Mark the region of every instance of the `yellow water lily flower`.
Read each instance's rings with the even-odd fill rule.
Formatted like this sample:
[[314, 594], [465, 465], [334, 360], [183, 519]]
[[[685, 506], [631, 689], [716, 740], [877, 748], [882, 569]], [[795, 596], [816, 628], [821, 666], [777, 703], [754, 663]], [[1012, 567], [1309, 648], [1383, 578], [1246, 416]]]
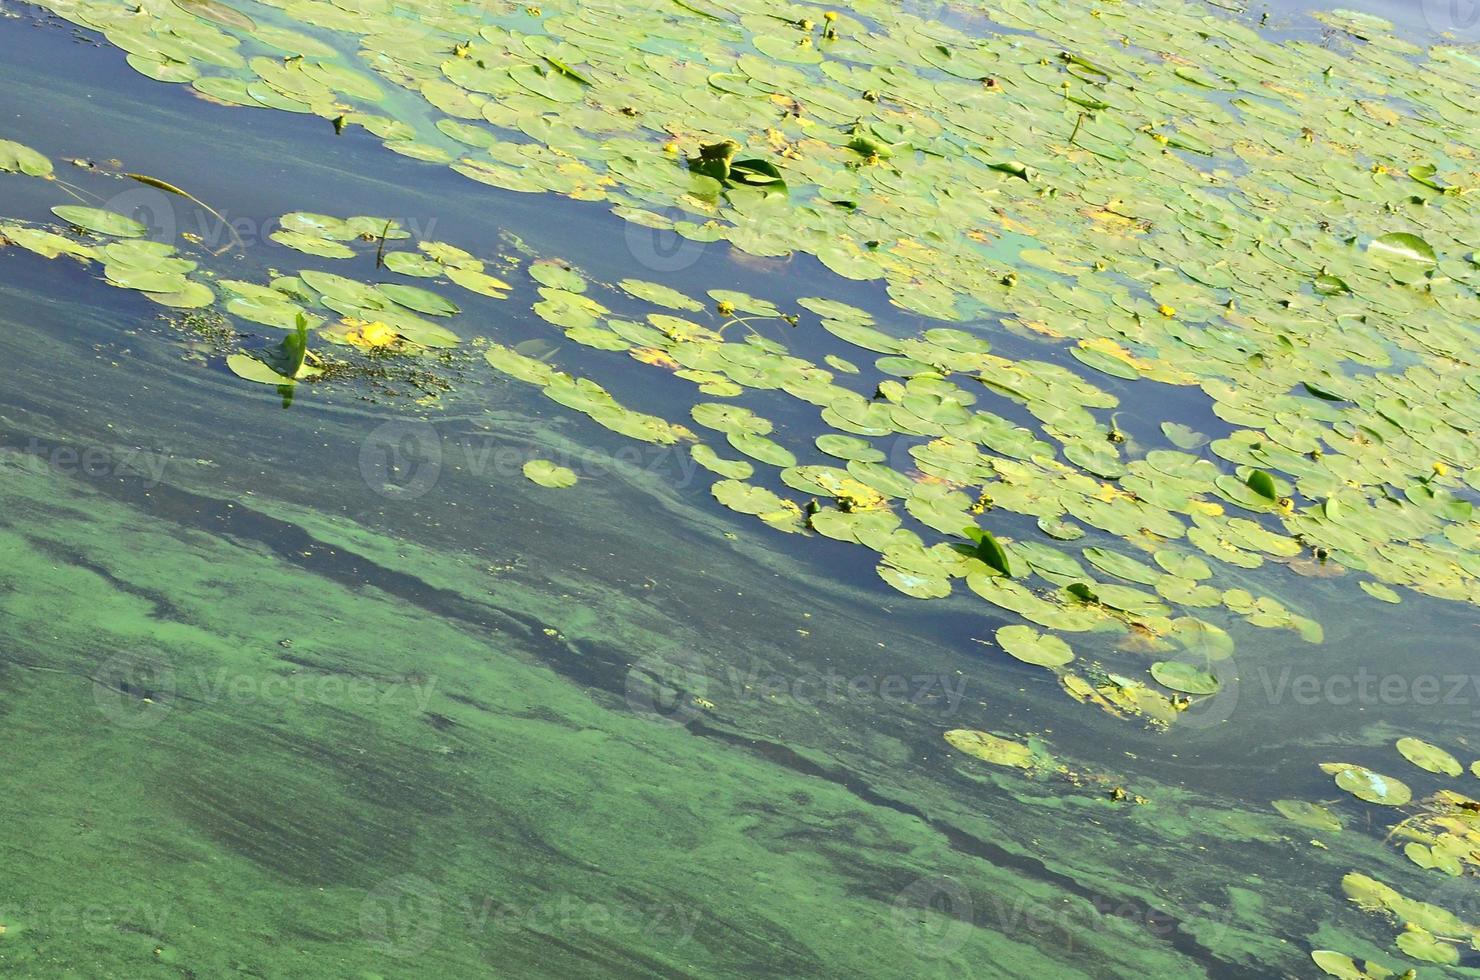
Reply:
[[380, 321], [366, 322], [359, 320], [345, 336], [346, 341], [355, 346], [368, 349], [389, 347], [399, 341], [401, 336], [392, 328]]

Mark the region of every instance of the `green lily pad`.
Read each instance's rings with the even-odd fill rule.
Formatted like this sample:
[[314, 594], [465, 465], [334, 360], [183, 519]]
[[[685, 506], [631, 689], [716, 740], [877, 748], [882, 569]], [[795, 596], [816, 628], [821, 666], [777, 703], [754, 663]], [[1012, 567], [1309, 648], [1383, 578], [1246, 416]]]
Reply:
[[1363, 580], [1357, 584], [1365, 592], [1381, 601], [1393, 604], [1401, 603], [1401, 596], [1391, 588], [1381, 583]]
[[1153, 664], [1150, 669], [1150, 673], [1159, 684], [1172, 690], [1191, 695], [1213, 695], [1222, 687], [1217, 678], [1208, 672], [1188, 663], [1173, 661], [1162, 661]]
[[226, 358], [227, 367], [239, 377], [252, 382], [281, 386], [294, 384], [298, 381], [321, 375], [321, 369], [305, 363], [308, 350], [308, 320], [300, 315], [295, 330], [276, 347], [250, 353], [235, 353]]
[[461, 312], [458, 306], [433, 292], [409, 285], [382, 283], [375, 288], [387, 298], [405, 308], [433, 316], [452, 316]]
[[1044, 667], [1060, 667], [1072, 662], [1074, 655], [1069, 645], [1058, 637], [1039, 633], [1027, 626], [1011, 625], [997, 629], [995, 636], [999, 645], [1010, 655], [1023, 662]]
[[570, 488], [578, 482], [577, 474], [568, 468], [543, 459], [537, 459], [526, 462], [522, 468], [523, 475], [532, 482], [547, 488]]
[[1161, 429], [1163, 433], [1172, 444], [1185, 451], [1190, 451], [1204, 445], [1209, 441], [1206, 435], [1180, 423], [1168, 421], [1161, 424]]
[[1034, 752], [1029, 746], [984, 732], [966, 729], [956, 729], [944, 733], [945, 740], [955, 749], [973, 757], [998, 765], [1029, 769], [1034, 763]]
[[45, 177], [53, 173], [53, 165], [47, 157], [24, 145], [13, 141], [0, 139], [0, 172], [20, 173], [34, 177]]
[[1437, 264], [1437, 256], [1432, 246], [1422, 238], [1411, 233], [1397, 232], [1379, 236], [1368, 245], [1368, 253], [1372, 258], [1402, 281], [1411, 281]]
[[727, 440], [733, 448], [744, 454], [767, 464], [778, 467], [790, 467], [796, 465], [796, 458], [787, 448], [765, 436], [747, 431], [727, 433]]
[[1335, 834], [1343, 829], [1343, 825], [1339, 817], [1325, 806], [1304, 801], [1294, 800], [1275, 800], [1272, 805], [1288, 820], [1310, 829]]
[[881, 578], [897, 590], [914, 598], [925, 599], [934, 599], [943, 598], [951, 594], [951, 586], [949, 578], [943, 575], [924, 574], [908, 569], [903, 569], [887, 564], [880, 564], [877, 569]]
[[1461, 775], [1464, 770], [1460, 762], [1448, 752], [1423, 740], [1411, 737], [1406, 737], [1396, 741], [1396, 748], [1406, 759], [1415, 765], [1430, 772], [1456, 777]]
[[639, 299], [672, 309], [688, 312], [697, 312], [704, 309], [704, 305], [679, 291], [658, 283], [635, 279], [625, 279], [617, 284], [625, 291]]
[[964, 533], [975, 542], [975, 555], [989, 567], [1009, 579], [1013, 575], [1011, 563], [1006, 552], [999, 541], [987, 530], [975, 527], [968, 527]]
[[690, 455], [694, 460], [707, 469], [729, 479], [737, 481], [747, 480], [754, 472], [753, 466], [746, 461], [725, 459], [717, 455], [712, 448], [699, 442], [690, 448]]
[[863, 439], [852, 436], [828, 433], [817, 437], [815, 441], [817, 448], [823, 452], [840, 459], [867, 462], [883, 462], [886, 458], [885, 454]]
[[1278, 500], [1278, 491], [1271, 475], [1263, 470], [1256, 469], [1251, 471], [1245, 481], [1246, 485], [1260, 496], [1272, 501]]
[[1325, 763], [1321, 765], [1323, 771], [1335, 776], [1337, 786], [1366, 802], [1391, 806], [1402, 806], [1412, 799], [1411, 790], [1402, 782], [1358, 765], [1343, 763]]
[[96, 233], [118, 237], [131, 238], [141, 237], [147, 234], [147, 227], [134, 219], [111, 211], [96, 208], [73, 205], [63, 205], [52, 208], [52, 213], [73, 225]]
[[1453, 943], [1437, 937], [1422, 928], [1414, 927], [1400, 934], [1397, 938], [1395, 945], [1407, 955], [1419, 961], [1455, 967], [1460, 961], [1459, 953]]

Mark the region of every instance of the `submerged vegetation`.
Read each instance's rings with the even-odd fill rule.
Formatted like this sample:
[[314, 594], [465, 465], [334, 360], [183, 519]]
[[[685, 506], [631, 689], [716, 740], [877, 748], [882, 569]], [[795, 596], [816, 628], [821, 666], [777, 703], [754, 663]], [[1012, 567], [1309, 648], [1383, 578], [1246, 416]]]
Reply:
[[[1480, 605], [1480, 330], [1480, 141], [1472, 119], [1480, 56], [1457, 44], [1413, 45], [1371, 16], [1324, 13], [1330, 44], [1270, 40], [1239, 20], [1180, 0], [1095, 5], [1004, 1], [963, 27], [866, 0], [834, 10], [753, 0], [469, 6], [360, 0], [189, 1], [41, 0], [44, 7], [122, 48], [135, 71], [222, 104], [321, 116], [326, 140], [366, 132], [403, 157], [503, 190], [601, 202], [629, 224], [829, 272], [767, 296], [632, 275], [608, 283], [554, 254], [478, 255], [456, 243], [417, 238], [390, 217], [291, 212], [270, 236], [302, 265], [285, 272], [193, 242], [153, 241], [144, 222], [79, 196], [43, 151], [0, 138], [0, 181], [48, 181], [78, 200], [51, 208], [56, 222], [0, 218], [0, 245], [75, 262], [171, 311], [246, 328], [211, 327], [209, 366], [291, 393], [406, 379], [426, 410], [452, 385], [452, 362], [488, 381], [514, 379], [554, 405], [629, 439], [673, 448], [713, 475], [712, 500], [772, 531], [868, 557], [887, 591], [991, 620], [992, 667], [1030, 668], [1075, 702], [1161, 731], [1216, 705], [1240, 680], [1234, 639], [1266, 628], [1318, 645], [1326, 634], [1309, 587], [1324, 578], [1354, 600], [1394, 604], [1419, 596]], [[1480, 804], [1458, 789], [1425, 790], [1356, 762], [1320, 767], [1370, 814], [1389, 807], [1404, 857], [1436, 877], [1470, 879], [1480, 867]], [[1045, 738], [944, 726], [934, 733], [972, 779], [1067, 780], [1155, 815], [1157, 799], [1070, 769]], [[1449, 967], [1480, 948], [1480, 924], [1353, 870], [1340, 883], [1353, 904], [1401, 926], [1394, 948], [1412, 961]], [[1338, 805], [1289, 799], [1272, 803], [1284, 822], [1330, 837], [1349, 826]], [[590, 485], [571, 468], [537, 457], [520, 471], [552, 499], [578, 500]], [[1435, 744], [1405, 736], [1395, 750], [1428, 777], [1465, 779], [1464, 763]], [[1317, 948], [1313, 964], [1342, 979], [1400, 975], [1377, 961]], [[630, 375], [677, 395], [687, 414], [643, 403]], [[831, 277], [878, 285], [889, 312], [855, 306], [860, 288]], [[120, 172], [207, 210], [216, 210], [165, 180]], [[508, 318], [541, 328], [546, 343], [517, 342]]]

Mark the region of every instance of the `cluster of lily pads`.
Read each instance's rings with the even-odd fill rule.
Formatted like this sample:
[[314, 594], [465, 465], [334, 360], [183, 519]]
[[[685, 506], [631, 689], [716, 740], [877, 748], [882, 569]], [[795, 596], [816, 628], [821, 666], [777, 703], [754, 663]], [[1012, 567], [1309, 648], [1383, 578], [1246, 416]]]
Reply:
[[[1109, 633], [1121, 647], [1161, 655], [1147, 672], [1156, 685], [1081, 662], [1063, 638], [1018, 624], [997, 631], [999, 648], [1021, 662], [1052, 670], [1067, 694], [1110, 712], [1169, 724], [1193, 699], [1218, 693], [1214, 664], [1233, 652], [1228, 632], [1198, 613], [1216, 609], [1259, 627], [1284, 627], [1318, 643], [1320, 624], [1269, 595], [1255, 593], [1249, 572], [1272, 560], [1312, 575], [1367, 568], [1366, 592], [1387, 602], [1399, 599], [1385, 581], [1473, 599], [1475, 523], [1466, 502], [1443, 485], [1455, 476], [1435, 471], [1373, 504], [1355, 479], [1300, 509], [1293, 503], [1302, 482], [1333, 479], [1316, 465], [1345, 458], [1348, 474], [1391, 462], [1376, 449], [1362, 458], [1286, 450], [1237, 434], [1206, 444], [1233, 472], [1197, 452], [1204, 440], [1169, 424], [1160, 433], [1175, 447], [1144, 450], [1117, 425], [1118, 396], [1057, 363], [999, 357], [981, 334], [938, 326], [905, 337], [857, 307], [822, 297], [803, 298], [796, 314], [739, 291], [715, 289], [703, 301], [664, 284], [636, 279], [601, 285], [559, 259], [538, 259], [525, 270], [540, 294], [532, 311], [570, 341], [668, 372], [696, 387], [691, 419], [742, 458], [731, 458], [680, 423], [623, 406], [597, 382], [495, 341], [486, 345], [486, 361], [612, 430], [648, 442], [685, 445], [695, 461], [716, 473], [715, 499], [776, 529], [857, 544], [879, 553], [879, 576], [899, 591], [922, 600], [949, 596], [958, 585], [1054, 634]], [[282, 245], [328, 261], [373, 256], [387, 282], [369, 282], [313, 268], [259, 282], [216, 278], [167, 244], [141, 240], [143, 225], [105, 210], [68, 204], [54, 210], [73, 233], [7, 222], [0, 236], [44, 255], [102, 261], [106, 280], [172, 306], [206, 306], [222, 291], [227, 315], [291, 332], [278, 346], [232, 354], [226, 366], [247, 380], [283, 385], [319, 374], [309, 337], [386, 356], [421, 354], [460, 343], [445, 322], [462, 314], [457, 302], [408, 280], [445, 281], [474, 294], [503, 299], [515, 288], [470, 253], [448, 243], [424, 241], [402, 248], [410, 234], [384, 218], [286, 214], [272, 237]], [[770, 324], [812, 329], [874, 359], [871, 373], [837, 353], [815, 365], [757, 328]], [[813, 412], [826, 432], [788, 446], [773, 420], [737, 402], [742, 397], [787, 420]], [[1450, 554], [1448, 590], [1415, 567], [1417, 555]], [[7, 157], [38, 171], [45, 157], [20, 147]], [[1036, 421], [1036, 431], [988, 408], [981, 400]], [[568, 478], [538, 466], [537, 482], [562, 483]]]
[[[714, 398], [778, 389], [817, 406], [840, 465], [800, 465], [755, 413], [720, 412], [715, 428], [736, 451], [782, 470], [784, 486], [834, 503], [817, 510], [746, 478], [751, 463], [696, 449], [724, 478], [715, 495], [777, 528], [857, 541], [882, 553], [881, 576], [910, 596], [944, 597], [956, 581], [1034, 622], [1063, 632], [1109, 627], [1160, 648], [1176, 633], [1171, 607], [1226, 607], [1250, 622], [1320, 635], [1317, 626], [1270, 597], [1216, 585], [1184, 544], [1218, 560], [1221, 575], [1276, 560], [1305, 575], [1359, 570], [1372, 597], [1397, 602], [1394, 584], [1449, 599], [1480, 600], [1480, 532], [1469, 501], [1479, 484], [1480, 371], [1472, 359], [1480, 313], [1473, 100], [1480, 58], [1452, 43], [1418, 48], [1375, 17], [1324, 13], [1330, 43], [1269, 40], [1235, 18], [1178, 0], [1075, 6], [1007, 0], [969, 31], [867, 0], [840, 10], [744, 2], [711, 9], [703, 0], [635, 5], [569, 0], [533, 7], [296, 0], [236, 7], [217, 0], [120, 5], [104, 0], [44, 0], [43, 5], [125, 48], [135, 69], [227, 103], [309, 113], [372, 132], [394, 150], [505, 189], [607, 201], [625, 219], [769, 257], [807, 251], [847, 279], [882, 279], [898, 308], [935, 320], [996, 323], [1045, 347], [1044, 360], [1009, 360], [990, 353], [980, 330], [934, 327], [913, 335], [847, 305], [819, 299], [808, 308], [839, 341], [881, 356], [877, 391], [855, 390], [768, 339], [721, 342], [666, 312], [647, 322], [611, 317], [552, 270], [536, 311], [581, 341], [687, 374]], [[982, 561], [991, 543], [930, 544], [904, 527], [896, 508], [949, 540], [1005, 511], [1033, 516], [1048, 537], [1069, 540], [1093, 526], [1149, 555], [1090, 572], [1058, 547], [1020, 537], [1004, 550], [1006, 569]], [[1130, 382], [1193, 388], [1231, 430], [1212, 440], [1173, 422], [1162, 448], [1129, 441], [1110, 414]], [[640, 438], [676, 441], [682, 426], [622, 409], [591, 381], [557, 382], [552, 397]], [[498, 290], [477, 268], [413, 253], [391, 253], [388, 268]], [[333, 301], [367, 323], [412, 313], [343, 284]], [[343, 253], [336, 234], [290, 225], [281, 241], [327, 257]], [[1043, 435], [972, 406], [983, 394], [1008, 399], [1034, 417]], [[919, 436], [906, 458], [879, 460], [857, 440]], [[1095, 384], [1068, 369], [1057, 350], [1104, 380]], [[1045, 595], [1022, 584], [1029, 573], [1054, 587]], [[1070, 693], [1101, 690], [1065, 674]]]
[[[1369, 594], [1396, 602], [1386, 582], [1471, 601], [1477, 596], [1476, 524], [1469, 517], [1478, 376], [1466, 360], [1466, 315], [1476, 310], [1474, 263], [1465, 258], [1465, 134], [1444, 101], [1474, 66], [1458, 48], [1431, 51], [1437, 107], [1388, 106], [1415, 84], [1417, 51], [1366, 19], [1332, 18], [1351, 43], [1340, 52], [1269, 43], [1234, 23], [1167, 5], [1156, 25], [1105, 10], [1093, 17], [1008, 5], [997, 20], [1053, 38], [1082, 26], [1081, 46], [1158, 30], [1209, 57], [1196, 69], [1169, 55], [1158, 65], [1119, 49], [1051, 52], [1030, 35], [972, 40], [939, 25], [911, 21], [901, 40], [840, 17], [821, 42], [784, 50], [741, 9], [740, 30], [764, 56], [737, 53], [735, 67], [809, 85], [809, 103], [783, 107], [788, 198], [704, 173], [704, 150], [720, 145], [728, 168], [735, 144], [698, 144], [700, 167], [668, 168], [681, 204], [743, 248], [756, 244], [751, 210], [794, 248], [815, 212], [848, 216], [818, 257], [843, 276], [885, 275], [897, 304], [944, 319], [997, 311], [1012, 331], [1069, 345], [1077, 361], [1111, 379], [1201, 386], [1234, 432], [1207, 445], [1234, 473], [1193, 452], [1205, 439], [1182, 427], [1163, 427], [1172, 448], [1133, 452], [1114, 420], [1118, 397], [1055, 363], [997, 358], [978, 333], [939, 327], [905, 338], [858, 309], [820, 299], [809, 308], [838, 340], [877, 354], [882, 381], [871, 398], [754, 334], [736, 345], [671, 315], [599, 326], [608, 309], [580, 293], [558, 263], [546, 263], [539, 313], [575, 340], [685, 373], [714, 397], [775, 388], [819, 406], [836, 466], [805, 465], [767, 434], [773, 424], [747, 410], [705, 411], [733, 449], [780, 469], [784, 485], [836, 503], [818, 510], [746, 481], [752, 465], [698, 447], [697, 458], [726, 477], [715, 496], [784, 530], [807, 530], [876, 548], [886, 582], [920, 599], [948, 595], [954, 580], [1039, 624], [1066, 631], [1108, 627], [1158, 647], [1175, 628], [1169, 608], [1225, 606], [1258, 625], [1288, 625], [1315, 639], [1319, 627], [1266, 596], [1208, 585], [1211, 569], [1169, 543], [1182, 539], [1225, 564], [1251, 569], [1272, 558], [1311, 574], [1363, 568]], [[604, 111], [609, 87], [640, 85], [652, 66], [609, 65], [588, 24], [576, 52], [538, 40], [571, 19], [542, 16], [543, 34], [519, 35], [529, 60], [490, 68], [481, 45], [519, 33], [505, 24], [449, 47], [434, 79], [420, 78], [382, 44], [368, 62], [395, 83], [479, 111], [485, 122], [518, 119], [537, 147], [590, 168], [572, 132], [637, 116]], [[265, 286], [229, 282], [231, 312], [286, 328], [314, 296], [347, 318], [328, 337], [374, 347], [398, 338], [433, 347], [456, 339], [418, 314], [456, 311], [431, 293], [309, 272]], [[325, 114], [385, 93], [297, 50], [278, 64], [250, 63], [262, 78], [242, 91], [269, 105], [296, 93]], [[1062, 550], [1024, 539], [1003, 548], [975, 518], [992, 509], [1032, 515], [1050, 538], [1073, 539], [1088, 525], [1131, 540], [1155, 565], [1096, 548], [1084, 558], [1117, 581], [1098, 582]], [[370, 221], [306, 215], [285, 220], [278, 242], [324, 258], [354, 255], [345, 239], [405, 236]], [[223, 29], [245, 29], [244, 16], [215, 2], [133, 10], [120, 36], [205, 37], [200, 17]], [[638, 437], [677, 442], [684, 427], [626, 410], [589, 382], [555, 386], [565, 403]], [[438, 276], [495, 297], [506, 287], [469, 256], [390, 252], [384, 264], [402, 275]], [[167, 245], [143, 243], [109, 260], [110, 282], [178, 285], [188, 271]], [[838, 147], [822, 138], [833, 86], [861, 72], [880, 84], [851, 96], [876, 117]], [[686, 8], [656, 12], [660, 36], [692, 44], [681, 64], [720, 57]], [[960, 106], [980, 108], [974, 124], [1013, 128], [1012, 162], [983, 160], [983, 143], [1008, 136], [997, 129], [962, 147]], [[964, 216], [996, 226], [889, 239], [885, 203], [945, 229]], [[980, 386], [1025, 408], [1058, 447], [997, 414], [972, 410]], [[640, 183], [624, 164], [639, 150], [608, 138], [604, 196]], [[759, 88], [706, 75], [722, 107], [772, 105]], [[130, 235], [127, 218], [74, 207], [59, 216], [96, 231]], [[928, 529], [969, 540], [971, 547], [930, 546], [903, 527], [890, 499]], [[357, 31], [327, 3], [287, 8], [318, 28]], [[906, 458], [881, 461], [866, 437], [922, 436]], [[995, 279], [993, 239], [1027, 241], [1037, 241]], [[1426, 146], [1440, 163], [1358, 166], [1378, 146], [1405, 160]], [[702, 304], [648, 283], [642, 297], [683, 313]], [[798, 172], [825, 186], [850, 183], [845, 204], [803, 191]], [[1315, 69], [1292, 71], [1302, 54], [1324, 68], [1310, 91], [1290, 87]], [[1025, 571], [1063, 590], [1045, 598], [1016, 581]], [[1254, 77], [1252, 64], [1292, 69], [1277, 86]], [[1366, 231], [1373, 220], [1417, 226], [1426, 234]], [[152, 296], [206, 302], [196, 285]], [[1124, 120], [1155, 110], [1169, 121], [1133, 128]], [[520, 157], [517, 190], [544, 170]], [[439, 130], [473, 137], [470, 123], [440, 119]], [[1067, 142], [1041, 127], [1074, 118]], [[849, 224], [872, 214], [863, 247]], [[775, 61], [818, 66], [803, 79]], [[1318, 106], [1322, 126], [1292, 130]], [[637, 204], [669, 203], [653, 186]], [[485, 83], [453, 98], [458, 79]], [[41, 165], [11, 152], [23, 173]], [[224, 81], [196, 83], [221, 98]], [[1065, 674], [1071, 694], [1090, 686]], [[250, 43], [285, 38], [258, 30]], [[934, 199], [914, 199], [924, 180]]]
[[[1337, 786], [1363, 802], [1390, 807], [1415, 806], [1415, 810], [1390, 829], [1386, 837], [1403, 841], [1403, 853], [1417, 866], [1450, 878], [1473, 877], [1480, 865], [1480, 800], [1456, 789], [1446, 787], [1415, 803], [1412, 791], [1403, 781], [1359, 765], [1341, 762], [1322, 764], [1322, 770], [1334, 776]], [[1402, 953], [1418, 961], [1450, 966], [1459, 964], [1461, 947], [1480, 952], [1480, 924], [1470, 923], [1437, 903], [1411, 898], [1367, 874], [1351, 872], [1342, 879], [1342, 888], [1349, 901], [1367, 911], [1383, 915], [1403, 927], [1394, 944]], [[1427, 773], [1458, 780], [1467, 770], [1449, 751], [1415, 737], [1397, 739], [1396, 750], [1409, 762]], [[1276, 800], [1272, 806], [1285, 817], [1303, 827], [1324, 834], [1340, 833], [1346, 825], [1339, 814], [1326, 805], [1296, 800]], [[1369, 961], [1359, 966], [1350, 956], [1333, 950], [1315, 950], [1311, 956], [1324, 973], [1346, 980], [1378, 980], [1398, 976], [1385, 966]], [[1468, 773], [1480, 779], [1480, 761], [1470, 763]]]
[[[1419, 801], [1405, 782], [1354, 763], [1332, 762], [1319, 767], [1334, 778], [1337, 787], [1364, 803], [1412, 810], [1386, 831], [1387, 840], [1401, 842], [1404, 855], [1415, 865], [1450, 879], [1472, 879], [1480, 868], [1480, 800], [1459, 788], [1443, 786]], [[1393, 945], [1402, 954], [1420, 963], [1454, 967], [1461, 962], [1462, 951], [1480, 951], [1480, 925], [1464, 920], [1475, 908], [1472, 900], [1460, 912], [1444, 907], [1465, 894], [1462, 886], [1437, 889], [1425, 899], [1411, 898], [1372, 876], [1352, 871], [1342, 878], [1341, 887], [1348, 900], [1362, 910], [1382, 916], [1401, 927]], [[944, 733], [945, 742], [962, 754], [996, 766], [1019, 770], [1028, 778], [1070, 774], [1040, 737], [1012, 738], [970, 729], [957, 729]], [[1405, 760], [1426, 773], [1449, 780], [1461, 780], [1467, 774], [1480, 779], [1480, 759], [1466, 766], [1449, 751], [1411, 735], [1397, 740], [1394, 747]], [[1415, 980], [1417, 969], [1395, 969], [1374, 960], [1360, 961], [1335, 949], [1314, 949], [1310, 958], [1324, 974], [1344, 980]], [[1334, 801], [1319, 803], [1281, 798], [1272, 802], [1273, 809], [1293, 824], [1329, 840], [1349, 827]], [[1146, 799], [1117, 787], [1111, 791], [1111, 799], [1147, 803]], [[1330, 847], [1318, 837], [1309, 843], [1324, 850]]]

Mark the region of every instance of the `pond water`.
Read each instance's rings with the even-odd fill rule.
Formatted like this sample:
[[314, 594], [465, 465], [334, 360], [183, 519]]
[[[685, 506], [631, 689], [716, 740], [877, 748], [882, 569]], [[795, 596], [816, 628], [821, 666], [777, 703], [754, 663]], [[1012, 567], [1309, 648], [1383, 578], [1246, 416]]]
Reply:
[[1335, 16], [1305, 4], [1067, 3], [790, 5], [231, 0], [0, 0], [0, 623], [0, 713], [9, 754], [1, 778], [0, 975], [21, 977], [928, 976], [1480, 976], [1479, 675], [1473, 666], [1480, 585], [1480, 412], [1475, 25], [1465, 4], [1366, 0]]

